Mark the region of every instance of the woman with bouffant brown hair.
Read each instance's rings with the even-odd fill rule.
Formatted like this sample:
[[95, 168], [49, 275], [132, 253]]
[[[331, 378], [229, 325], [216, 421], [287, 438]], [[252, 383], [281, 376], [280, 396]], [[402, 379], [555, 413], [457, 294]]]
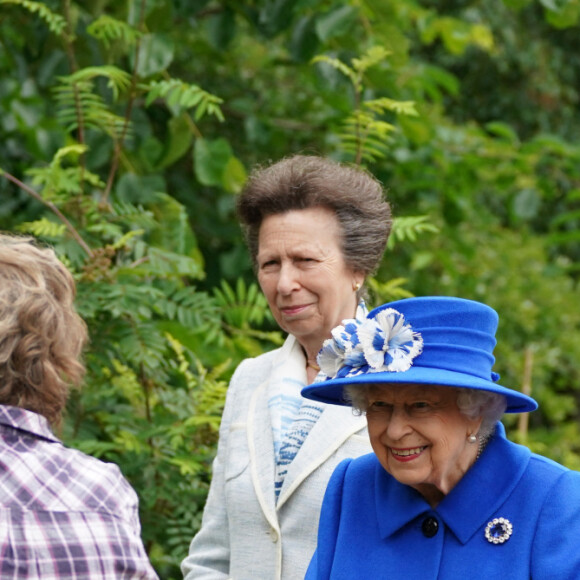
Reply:
[[136, 578], [153, 579], [157, 577], [147, 558], [140, 536], [137, 496], [116, 465], [105, 463], [63, 445], [54, 435], [51, 427], [59, 424], [71, 385], [80, 385], [85, 371], [80, 357], [87, 338], [86, 325], [74, 309], [75, 285], [72, 275], [58, 259], [52, 249], [37, 246], [31, 238], [0, 234], [0, 503], [5, 533], [0, 535], [0, 578], [76, 578], [80, 580], [103, 580]]
[[371, 451], [364, 421], [345, 410], [322, 404], [312, 404], [301, 397], [301, 388], [316, 381], [320, 370], [315, 360], [323, 342], [331, 336], [331, 329], [345, 319], [365, 317], [367, 311], [364, 296], [366, 279], [376, 271], [383, 255], [392, 224], [390, 207], [382, 184], [364, 168], [314, 155], [293, 155], [253, 170], [237, 202], [238, 213], [260, 287], [276, 322], [288, 336], [281, 348], [241, 362], [231, 379], [221, 423], [217, 454], [213, 464], [212, 479], [201, 528], [191, 542], [189, 554], [181, 564], [185, 580], [247, 579], [302, 580], [315, 547], [318, 518], [324, 490], [334, 468], [344, 457], [354, 457]]

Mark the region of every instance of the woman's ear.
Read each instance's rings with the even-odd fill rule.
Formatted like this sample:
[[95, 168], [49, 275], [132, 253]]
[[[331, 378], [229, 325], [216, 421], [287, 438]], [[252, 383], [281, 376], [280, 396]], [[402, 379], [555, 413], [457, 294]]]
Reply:
[[362, 287], [365, 278], [363, 273], [361, 272], [355, 272], [353, 278], [353, 289], [356, 293]]
[[471, 433], [478, 435], [481, 428], [481, 426], [483, 422], [483, 417], [479, 417], [471, 419], [470, 420], [470, 427], [468, 435]]

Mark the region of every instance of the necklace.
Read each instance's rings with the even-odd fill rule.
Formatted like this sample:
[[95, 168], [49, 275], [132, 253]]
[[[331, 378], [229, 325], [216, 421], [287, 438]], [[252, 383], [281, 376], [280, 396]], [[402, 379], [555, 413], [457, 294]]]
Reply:
[[476, 461], [480, 457], [488, 442], [488, 437], [483, 437], [479, 439], [477, 456], [476, 457]]
[[312, 368], [317, 371], [320, 371], [320, 366], [315, 363], [310, 361], [311, 360], [307, 360], [307, 366]]

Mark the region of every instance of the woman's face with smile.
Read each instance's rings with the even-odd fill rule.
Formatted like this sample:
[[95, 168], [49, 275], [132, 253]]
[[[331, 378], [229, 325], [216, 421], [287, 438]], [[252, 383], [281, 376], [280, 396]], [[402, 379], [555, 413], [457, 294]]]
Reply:
[[458, 482], [477, 458], [477, 445], [468, 442], [469, 435], [477, 433], [481, 423], [481, 418], [473, 419], [461, 413], [456, 403], [457, 390], [451, 387], [415, 385], [378, 385], [369, 387], [368, 396], [367, 422], [372, 447], [382, 466], [398, 481], [419, 491], [432, 506], [436, 505]]
[[258, 280], [276, 320], [282, 329], [294, 335], [310, 356], [315, 357], [324, 340], [329, 337], [331, 329], [341, 323], [343, 319], [354, 317], [357, 303], [354, 284], [363, 282], [363, 275], [352, 271], [345, 263], [342, 251], [342, 242], [339, 222], [333, 211], [321, 206], [267, 216], [260, 227], [257, 261], [258, 265]]

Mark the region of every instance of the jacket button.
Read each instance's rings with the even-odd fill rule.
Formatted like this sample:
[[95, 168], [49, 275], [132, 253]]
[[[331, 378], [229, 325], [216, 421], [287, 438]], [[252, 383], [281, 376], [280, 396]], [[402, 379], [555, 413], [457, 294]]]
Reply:
[[436, 518], [430, 516], [425, 519], [422, 524], [422, 531], [425, 537], [430, 538], [436, 535], [438, 531], [439, 524]]

